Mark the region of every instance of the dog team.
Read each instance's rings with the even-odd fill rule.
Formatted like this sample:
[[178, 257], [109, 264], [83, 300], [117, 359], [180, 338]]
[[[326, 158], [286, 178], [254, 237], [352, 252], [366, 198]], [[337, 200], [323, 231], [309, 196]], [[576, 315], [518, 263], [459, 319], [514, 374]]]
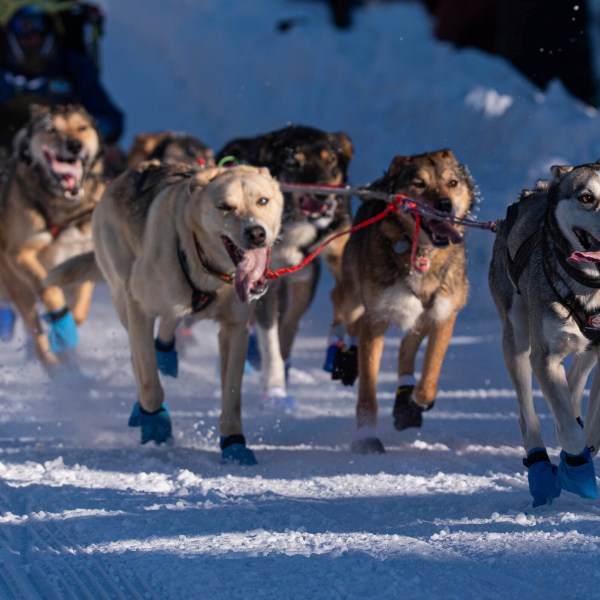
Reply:
[[[286, 402], [286, 375], [299, 323], [310, 305], [318, 283], [320, 262], [312, 259], [320, 252], [333, 277], [332, 322], [324, 367], [333, 379], [352, 386], [358, 377], [355, 438], [351, 450], [365, 455], [386, 451], [377, 433], [377, 385], [384, 338], [389, 327], [402, 328], [393, 419], [396, 430], [422, 426], [423, 414], [434, 406], [440, 373], [458, 313], [469, 299], [464, 238], [476, 197], [475, 186], [467, 168], [447, 149], [393, 158], [383, 176], [356, 191], [361, 203], [353, 219], [347, 183], [354, 147], [348, 134], [292, 125], [254, 137], [231, 140], [217, 153], [192, 135], [169, 132], [137, 135], [129, 152], [126, 170], [110, 181], [103, 174], [102, 140], [92, 117], [79, 105], [32, 106], [29, 123], [14, 136], [12, 153], [0, 176], [0, 292], [15, 307], [31, 336], [35, 353], [50, 375], [67, 361], [78, 341], [77, 328], [88, 316], [95, 282], [106, 281], [121, 324], [127, 330], [138, 393], [128, 424], [141, 429], [141, 442], [166, 443], [173, 435], [159, 374], [177, 376], [176, 338], [182, 324], [202, 319], [217, 320], [222, 394], [220, 445], [222, 461], [251, 465], [257, 460], [246, 443], [241, 419], [241, 388], [247, 358], [249, 329], [256, 332], [265, 400]], [[503, 324], [503, 355], [519, 401], [519, 417], [533, 506], [549, 504], [565, 490], [586, 498], [598, 498], [593, 458], [600, 447], [600, 374], [593, 373], [586, 417], [582, 413], [582, 398], [587, 379], [597, 362], [600, 339], [600, 163], [552, 167], [549, 178], [523, 193], [498, 223], [489, 272], [489, 287]], [[550, 462], [531, 395], [533, 374], [552, 413], [561, 450], [557, 466]], [[415, 377], [417, 351], [428, 338], [419, 382]], [[563, 361], [573, 356], [567, 373]]]

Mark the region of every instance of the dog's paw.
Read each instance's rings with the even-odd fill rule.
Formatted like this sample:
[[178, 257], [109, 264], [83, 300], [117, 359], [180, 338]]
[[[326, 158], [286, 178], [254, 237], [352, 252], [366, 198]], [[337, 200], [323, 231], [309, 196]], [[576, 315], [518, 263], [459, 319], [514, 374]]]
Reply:
[[176, 378], [178, 374], [178, 355], [175, 346], [175, 337], [171, 342], [167, 343], [162, 342], [159, 338], [155, 338], [155, 348], [158, 368], [160, 373], [166, 376], [170, 376]]
[[402, 430], [407, 428], [414, 427], [421, 428], [423, 419], [422, 413], [433, 408], [433, 403], [427, 407], [423, 407], [419, 405], [414, 401], [413, 394], [414, 386], [410, 385], [402, 385], [397, 388], [393, 410], [394, 427], [398, 430]]
[[244, 435], [231, 435], [229, 436], [222, 436], [220, 439], [220, 445], [222, 456], [222, 462], [227, 463], [231, 463], [243, 465], [253, 465], [257, 464], [257, 461], [253, 451], [246, 446]]
[[356, 454], [361, 454], [365, 455], [370, 454], [381, 454], [385, 453], [384, 445], [378, 437], [367, 437], [363, 438], [357, 439], [351, 443], [351, 451]]
[[342, 384], [348, 386], [352, 386], [358, 376], [358, 351], [357, 346], [353, 345], [348, 348], [343, 344], [334, 355], [333, 368], [331, 376], [332, 380], [341, 380]]
[[558, 469], [555, 465], [551, 463], [545, 448], [535, 448], [530, 450], [527, 456], [523, 461], [524, 465], [528, 468], [528, 483], [530, 493], [533, 498], [533, 508], [543, 505], [551, 504], [556, 497], [560, 496], [561, 490], [557, 480]]
[[141, 427], [141, 443], [145, 444], [153, 440], [158, 445], [169, 442], [172, 438], [172, 427], [169, 413], [164, 403], [156, 413], [149, 413], [143, 410], [138, 402], [136, 402], [131, 413], [128, 424], [131, 427]]
[[577, 455], [572, 455], [562, 450], [560, 456], [560, 462], [558, 468], [558, 485], [566, 491], [574, 493], [583, 498], [590, 499], [598, 499], [598, 492], [594, 464], [589, 449], [585, 448], [581, 454]]
[[57, 311], [51, 311], [42, 316], [49, 325], [48, 337], [51, 351], [55, 353], [65, 352], [77, 346], [79, 340], [77, 326], [67, 306], [62, 309]]

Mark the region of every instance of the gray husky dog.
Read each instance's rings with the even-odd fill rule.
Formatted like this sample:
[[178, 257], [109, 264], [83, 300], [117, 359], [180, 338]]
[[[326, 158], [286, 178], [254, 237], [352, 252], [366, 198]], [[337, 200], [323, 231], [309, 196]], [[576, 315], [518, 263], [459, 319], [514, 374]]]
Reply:
[[[503, 324], [503, 349], [504, 359], [518, 397], [520, 413], [519, 419], [526, 456], [524, 463], [528, 470], [529, 487], [534, 506], [551, 503], [564, 489], [585, 498], [598, 498], [598, 492], [592, 456], [597, 453], [600, 440], [600, 376], [597, 369], [592, 381], [586, 416], [581, 415], [581, 397], [588, 375], [597, 363], [600, 340], [600, 163], [577, 166], [552, 166], [549, 181], [540, 181], [535, 189], [523, 191], [518, 201], [508, 207], [506, 219], [500, 223], [489, 272], [489, 286]], [[532, 396], [532, 372], [554, 417], [558, 441], [562, 448], [558, 466], [551, 463], [542, 438]], [[563, 362], [570, 354], [575, 356], [567, 375]]]

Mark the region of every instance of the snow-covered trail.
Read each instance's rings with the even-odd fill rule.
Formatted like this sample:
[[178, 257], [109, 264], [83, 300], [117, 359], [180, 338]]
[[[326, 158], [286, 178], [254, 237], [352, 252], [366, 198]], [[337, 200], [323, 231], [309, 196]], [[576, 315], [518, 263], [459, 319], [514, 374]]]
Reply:
[[[380, 381], [381, 434], [388, 452], [380, 456], [356, 456], [348, 448], [354, 429], [354, 390], [331, 381], [320, 368], [324, 342], [309, 317], [298, 340], [290, 383], [298, 406], [290, 413], [261, 407], [257, 373], [245, 377], [245, 433], [260, 462], [256, 467], [222, 466], [217, 449], [219, 404], [215, 327], [208, 322], [195, 325], [195, 343], [185, 348], [180, 379], [164, 381], [177, 440], [170, 448], [141, 447], [137, 432], [125, 426], [135, 394], [125, 337], [101, 284], [89, 322], [83, 327], [79, 359], [81, 372], [52, 383], [35, 363], [24, 361], [23, 337], [0, 347], [0, 362], [10, 381], [0, 392], [4, 409], [0, 422], [0, 598], [36, 599], [83, 598], [305, 598], [399, 598], [582, 598], [600, 585], [595, 556], [600, 540], [600, 507], [564, 493], [552, 507], [531, 510], [517, 424], [516, 402], [499, 359], [499, 330], [495, 322], [472, 325], [467, 314], [460, 321], [444, 369], [437, 403], [421, 430], [396, 432], [391, 423], [398, 335], [392, 331], [387, 341]], [[546, 410], [543, 425], [553, 447], [554, 433]], [[588, 575], [586, 580], [572, 577], [573, 568]]]

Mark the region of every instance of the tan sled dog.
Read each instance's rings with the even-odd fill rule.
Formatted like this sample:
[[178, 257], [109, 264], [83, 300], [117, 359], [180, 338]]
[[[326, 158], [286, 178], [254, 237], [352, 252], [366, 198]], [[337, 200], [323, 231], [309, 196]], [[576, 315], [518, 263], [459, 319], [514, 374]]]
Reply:
[[[57, 354], [75, 344], [77, 337], [75, 323], [79, 324], [87, 317], [94, 284], [88, 282], [77, 287], [68, 306], [62, 289], [43, 284], [47, 268], [73, 255], [91, 248], [91, 214], [104, 188], [99, 134], [91, 117], [81, 106], [68, 105], [51, 108], [32, 106], [29, 124], [15, 136], [13, 155], [5, 165], [0, 183], [0, 285], [13, 301], [33, 336], [36, 353], [47, 368], [58, 362]], [[50, 340], [44, 330], [36, 306], [36, 300], [41, 300], [47, 311], [46, 320], [50, 320]]]
[[[443, 359], [451, 337], [457, 314], [467, 301], [468, 286], [465, 249], [462, 243], [463, 232], [447, 222], [423, 217], [420, 224], [415, 257], [411, 258], [416, 227], [414, 215], [404, 212], [389, 214], [385, 219], [351, 234], [342, 258], [342, 296], [345, 316], [350, 335], [358, 338], [358, 349], [351, 341], [336, 354], [332, 376], [350, 386], [359, 374], [359, 386], [356, 413], [358, 433], [351, 450], [360, 453], [381, 453], [385, 448], [376, 433], [378, 404], [376, 390], [385, 332], [392, 325], [408, 331], [399, 349], [399, 380], [394, 409], [394, 424], [397, 429], [422, 426], [422, 412], [433, 406]], [[373, 184], [371, 188], [393, 194], [402, 193], [436, 209], [463, 218], [474, 203], [474, 187], [466, 168], [458, 162], [449, 149], [419, 155], [395, 157], [385, 175]], [[383, 211], [387, 205], [385, 201], [369, 200], [361, 205], [355, 218], [356, 225]], [[416, 354], [424, 337], [429, 337], [420, 382], [415, 386], [414, 375]]]
[[138, 386], [139, 402], [135, 406], [129, 424], [142, 427], [142, 441], [166, 442], [171, 436], [170, 418], [163, 404], [164, 394], [158, 375], [154, 335], [155, 319], [160, 318], [158, 339], [169, 342], [180, 319], [190, 315], [203, 319], [215, 319], [220, 325], [219, 339], [222, 385], [221, 446], [223, 459], [246, 464], [255, 463], [254, 453], [246, 447], [241, 423], [241, 386], [247, 343], [247, 326], [252, 310], [251, 302], [266, 292], [268, 281], [266, 276], [272, 246], [279, 233], [283, 202], [279, 187], [266, 169], [246, 166], [195, 170], [184, 164], [163, 165], [152, 160], [124, 173], [109, 185], [94, 213], [93, 226], [95, 254], [89, 253], [66, 262], [51, 273], [52, 280], [63, 283], [83, 277], [93, 277], [96, 263], [108, 283], [117, 312], [129, 335], [133, 368]]

